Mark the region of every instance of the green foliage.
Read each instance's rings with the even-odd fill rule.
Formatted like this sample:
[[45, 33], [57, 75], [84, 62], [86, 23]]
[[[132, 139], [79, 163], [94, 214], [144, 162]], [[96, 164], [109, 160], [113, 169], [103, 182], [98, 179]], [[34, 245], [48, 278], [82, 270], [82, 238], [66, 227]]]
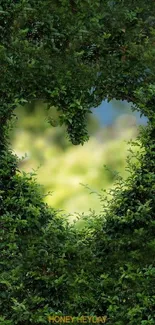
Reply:
[[[154, 2], [149, 5], [146, 1], [135, 3], [130, 1], [126, 4], [120, 0], [113, 4], [108, 1], [85, 1], [81, 3], [77, 0], [71, 1], [41, 1], [5, 1], [1, 0], [1, 14], [0, 18], [1, 34], [0, 39], [1, 49], [0, 53], [1, 63], [1, 71], [3, 78], [1, 85], [1, 117], [3, 121], [11, 116], [12, 110], [18, 103], [24, 104], [38, 98], [48, 103], [48, 107], [56, 107], [60, 114], [59, 119], [60, 124], [65, 124], [71, 141], [75, 144], [84, 143], [88, 138], [86, 127], [86, 116], [92, 106], [97, 106], [105, 97], [109, 100], [114, 98], [137, 103], [136, 92], [154, 83], [154, 60], [152, 47], [154, 40], [154, 22], [151, 18], [151, 14], [154, 10]], [[6, 105], [5, 114], [4, 118], [4, 105]]]
[[[154, 140], [151, 141], [152, 126], [145, 130], [141, 136], [142, 147], [145, 147], [145, 154], [138, 155], [141, 165], [140, 167], [130, 165], [130, 176], [126, 182], [126, 189], [122, 191], [122, 181], [118, 183], [118, 188], [113, 191], [113, 201], [110, 205], [108, 212], [105, 209], [105, 216], [106, 222], [100, 221], [101, 228], [96, 230], [94, 251], [96, 258], [95, 264], [99, 281], [96, 285], [97, 300], [96, 307], [97, 312], [102, 314], [106, 309], [109, 319], [109, 324], [136, 324], [137, 321], [140, 324], [153, 324], [155, 320], [154, 315], [155, 295], [154, 297], [154, 258], [155, 254], [154, 237], [155, 229], [154, 216], [155, 206], [154, 191], [155, 187], [154, 178], [155, 173], [154, 158]], [[151, 146], [147, 149], [147, 143]]]
[[74, 229], [72, 231], [55, 210], [51, 209], [44, 203], [38, 186], [34, 180], [33, 175], [28, 175], [24, 173], [22, 177], [15, 172], [16, 161], [15, 157], [8, 153], [4, 152], [1, 157], [0, 180], [1, 178], [0, 201], [1, 199], [0, 212], [1, 217], [0, 224], [0, 238], [1, 242], [0, 261], [0, 310], [1, 314], [5, 320], [1, 320], [1, 324], [19, 324], [26, 323], [39, 324], [48, 323], [47, 316], [52, 312], [59, 310], [65, 313], [65, 301], [68, 296], [68, 292], [70, 284], [70, 255], [73, 254], [71, 247], [77, 236]]
[[[152, 14], [155, 9], [155, 2], [151, 1], [102, 1], [96, 0], [73, 1], [63, 0], [56, 1], [28, 0], [21, 1], [1, 0], [0, 5], [0, 58], [1, 62], [0, 113], [0, 196], [1, 238], [0, 279], [1, 283], [0, 300], [1, 325], [48, 324], [47, 315], [52, 312], [94, 314], [108, 315], [108, 324], [127, 325], [154, 325], [154, 320], [154, 250], [155, 176], [155, 140], [154, 53], [155, 23]], [[133, 102], [135, 108], [137, 108], [149, 118], [149, 124], [140, 137], [144, 152], [140, 155], [140, 165], [129, 164], [131, 175], [123, 186], [121, 181], [113, 192], [113, 200], [106, 205], [102, 218], [90, 221], [90, 226], [78, 233], [74, 228], [68, 227], [55, 211], [49, 209], [43, 201], [38, 187], [30, 176], [18, 174], [16, 158], [10, 152], [7, 137], [9, 122], [17, 105], [32, 102], [33, 99], [41, 99], [47, 103], [49, 107], [56, 107], [59, 113], [59, 122], [67, 127], [68, 134], [73, 144], [83, 144], [88, 138], [86, 127], [86, 117], [91, 107], [97, 105], [105, 98], [109, 100], [114, 98]]]
[[[155, 276], [155, 267], [154, 263], [155, 249], [154, 241], [155, 225], [154, 218], [155, 204], [154, 191], [155, 187], [154, 178], [155, 173], [154, 158], [154, 151], [150, 150], [154, 148], [154, 143], [147, 149], [147, 143], [150, 143], [151, 138], [152, 126], [142, 132], [141, 137], [141, 147], [146, 150], [142, 153], [136, 155], [139, 160], [139, 166], [127, 161], [130, 168], [130, 175], [125, 182], [118, 176], [115, 189], [110, 191], [112, 196], [112, 200], [106, 200], [101, 197], [103, 208], [103, 212], [101, 216], [89, 216], [84, 218], [87, 227], [83, 232], [83, 237], [88, 241], [85, 247], [86, 251], [81, 264], [81, 276], [75, 289], [78, 290], [78, 295], [71, 300], [75, 302], [75, 310], [73, 306], [73, 314], [77, 312], [86, 311], [95, 315], [107, 315], [108, 319], [108, 324], [126, 324], [135, 325], [138, 321], [138, 324], [154, 324], [155, 319], [154, 316], [155, 298], [154, 294]], [[81, 279], [84, 283], [81, 287], [80, 281]], [[88, 301], [85, 300], [89, 297]]]

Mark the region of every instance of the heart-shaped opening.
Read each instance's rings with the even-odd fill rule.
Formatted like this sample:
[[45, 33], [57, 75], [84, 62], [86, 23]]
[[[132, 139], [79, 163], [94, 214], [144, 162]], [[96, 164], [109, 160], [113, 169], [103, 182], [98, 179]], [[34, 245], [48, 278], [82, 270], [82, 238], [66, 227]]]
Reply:
[[[41, 102], [33, 102], [23, 108], [18, 107], [15, 112], [17, 119], [16, 126], [12, 135], [12, 143], [14, 151], [20, 158], [24, 157], [19, 163], [19, 169], [29, 173], [33, 170], [37, 170], [37, 182], [43, 185], [43, 192], [45, 196], [45, 202], [57, 209], [62, 209], [65, 213], [70, 215], [70, 220], [74, 219], [75, 213], [88, 213], [90, 209], [99, 213], [102, 208], [99, 200], [100, 194], [103, 189], [107, 190], [113, 187], [115, 179], [115, 171], [119, 172], [124, 179], [129, 175], [126, 169], [128, 150], [131, 146], [128, 142], [131, 139], [135, 139], [138, 133], [138, 126], [147, 124], [147, 118], [143, 116], [141, 118], [138, 111], [133, 112], [131, 109], [132, 104], [128, 104], [127, 102], [115, 101], [108, 103], [105, 101], [97, 108], [92, 109], [92, 113], [88, 117], [88, 128], [90, 136], [89, 141], [82, 146], [75, 146], [71, 144], [66, 136], [66, 131], [64, 127], [57, 126], [57, 121], [58, 117], [56, 111], [52, 109], [46, 113], [46, 105]], [[50, 125], [51, 119], [55, 128]], [[104, 168], [105, 164], [109, 169]]]

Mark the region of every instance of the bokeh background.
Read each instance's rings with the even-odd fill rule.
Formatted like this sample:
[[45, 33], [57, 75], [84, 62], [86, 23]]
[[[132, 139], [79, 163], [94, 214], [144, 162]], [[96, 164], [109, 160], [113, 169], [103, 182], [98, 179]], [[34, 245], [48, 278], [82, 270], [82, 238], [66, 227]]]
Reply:
[[[136, 137], [138, 133], [138, 125], [147, 125], [147, 118], [143, 116], [142, 118], [138, 112], [132, 112], [132, 105], [125, 102], [113, 101], [109, 103], [104, 102], [97, 108], [91, 109], [92, 113], [88, 117], [88, 127], [90, 138], [88, 142], [83, 145], [75, 146], [70, 143], [67, 137], [65, 128], [60, 126], [54, 127], [48, 122], [51, 121], [53, 125], [57, 126], [57, 114], [54, 108], [47, 111], [46, 105], [41, 102], [34, 102], [24, 107], [18, 107], [15, 112], [16, 116], [13, 122], [14, 126], [10, 136], [14, 152], [21, 158], [19, 165], [20, 171], [31, 172], [35, 172], [38, 183], [42, 184], [42, 190], [44, 194], [45, 201], [53, 207], [60, 210], [62, 214], [69, 215], [71, 221], [76, 215], [82, 213], [87, 214], [90, 210], [99, 213], [103, 210], [98, 196], [105, 190], [114, 186], [115, 175], [114, 171], [119, 172], [122, 177], [126, 178], [128, 174], [126, 167], [126, 157], [131, 154], [128, 151], [131, 146], [128, 142]], [[104, 166], [108, 166], [108, 171]]]

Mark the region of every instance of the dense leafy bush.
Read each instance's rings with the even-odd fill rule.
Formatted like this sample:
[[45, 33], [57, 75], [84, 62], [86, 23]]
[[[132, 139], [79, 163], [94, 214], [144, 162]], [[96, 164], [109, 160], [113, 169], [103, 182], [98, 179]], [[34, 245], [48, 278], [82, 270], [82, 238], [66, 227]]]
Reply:
[[121, 189], [124, 182], [118, 177], [117, 188], [112, 193], [112, 200], [109, 204], [108, 210], [105, 203], [104, 212], [104, 223], [103, 216], [98, 219], [89, 226], [90, 229], [96, 229], [93, 233], [93, 237], [91, 245], [92, 249], [92, 271], [94, 275], [94, 279], [93, 286], [88, 288], [95, 298], [95, 303], [93, 306], [95, 314], [100, 315], [106, 314], [109, 319], [108, 324], [151, 324], [153, 325], [155, 320], [154, 316], [155, 298], [154, 292], [155, 278], [155, 267], [154, 263], [155, 251], [155, 244], [154, 240], [155, 228], [154, 211], [155, 213], [155, 181], [154, 148], [155, 140], [151, 138], [153, 129], [151, 125], [145, 130], [143, 130], [141, 137], [142, 145], [145, 153], [139, 155], [139, 166], [131, 165], [129, 161], [130, 171], [130, 177], [125, 181], [126, 189]]
[[69, 268], [68, 262], [64, 255], [69, 253], [68, 244], [68, 240], [70, 246], [70, 230], [64, 226], [62, 218], [53, 210], [48, 207], [43, 202], [39, 189], [31, 175], [24, 174], [22, 177], [16, 173], [16, 158], [9, 153], [5, 152], [1, 154], [1, 162], [0, 175], [1, 183], [0, 198], [1, 202], [0, 209], [1, 219], [0, 223], [1, 227], [0, 234], [1, 241], [0, 268], [1, 272], [0, 283], [1, 288], [0, 293], [0, 310], [3, 317], [11, 321], [8, 322], [1, 319], [1, 324], [22, 324], [23, 322], [42, 323], [47, 322], [47, 314], [49, 314], [49, 302], [53, 310], [62, 309], [67, 295], [67, 285], [65, 285], [68, 279], [67, 267]]
[[[127, 325], [153, 325], [155, 320], [153, 311], [155, 299], [153, 290], [154, 268], [154, 242], [155, 184], [154, 180], [155, 170], [154, 159], [155, 149], [155, 121], [154, 40], [155, 31], [152, 13], [155, 9], [155, 3], [146, 1], [116, 1], [71, 1], [65, 0], [55, 1], [29, 0], [22, 1], [0, 0], [0, 49], [1, 69], [0, 106], [0, 194], [1, 239], [0, 278], [1, 284], [0, 301], [1, 325], [47, 324], [47, 314], [52, 312], [73, 313], [95, 313], [108, 315], [108, 324]], [[45, 100], [49, 105], [57, 108], [60, 114], [59, 124], [64, 123], [73, 144], [84, 143], [88, 138], [86, 128], [86, 116], [91, 106], [97, 105], [104, 99], [118, 99], [132, 101], [134, 105], [149, 118], [149, 124], [140, 139], [145, 150], [140, 159], [140, 166], [130, 166], [131, 175], [126, 182], [126, 188], [120, 184], [115, 190], [113, 200], [105, 211], [104, 218], [94, 220], [89, 228], [79, 233], [64, 224], [56, 212], [48, 208], [43, 202], [38, 187], [28, 175], [18, 175], [16, 158], [10, 153], [6, 134], [9, 121], [17, 104], [24, 104], [37, 98]]]

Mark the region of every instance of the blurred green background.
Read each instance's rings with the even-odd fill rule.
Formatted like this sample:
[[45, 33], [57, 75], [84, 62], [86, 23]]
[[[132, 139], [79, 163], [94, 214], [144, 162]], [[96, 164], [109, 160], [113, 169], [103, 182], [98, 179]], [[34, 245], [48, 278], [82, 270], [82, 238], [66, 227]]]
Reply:
[[113, 101], [112, 103], [103, 102], [99, 108], [92, 109], [92, 113], [88, 117], [88, 128], [90, 136], [89, 141], [82, 146], [75, 146], [70, 143], [67, 137], [65, 128], [60, 126], [54, 127], [50, 125], [49, 120], [52, 124], [57, 125], [57, 113], [53, 108], [47, 112], [46, 105], [41, 102], [34, 102], [26, 106], [17, 108], [15, 113], [17, 117], [13, 120], [14, 127], [11, 133], [11, 139], [14, 151], [20, 158], [25, 156], [19, 163], [19, 169], [28, 172], [37, 171], [37, 182], [43, 185], [43, 191], [45, 195], [45, 201], [54, 208], [61, 210], [64, 215], [70, 214], [70, 220], [74, 219], [75, 213], [88, 213], [91, 209], [98, 213], [102, 210], [98, 194], [103, 189], [107, 189], [113, 186], [115, 177], [113, 172], [105, 169], [104, 165], [118, 172], [125, 178], [127, 177], [126, 164], [126, 158], [129, 154], [128, 150], [130, 146], [127, 141], [135, 138], [138, 133], [138, 125], [148, 123], [145, 118], [140, 119], [138, 112], [133, 113], [130, 105], [124, 102]]

